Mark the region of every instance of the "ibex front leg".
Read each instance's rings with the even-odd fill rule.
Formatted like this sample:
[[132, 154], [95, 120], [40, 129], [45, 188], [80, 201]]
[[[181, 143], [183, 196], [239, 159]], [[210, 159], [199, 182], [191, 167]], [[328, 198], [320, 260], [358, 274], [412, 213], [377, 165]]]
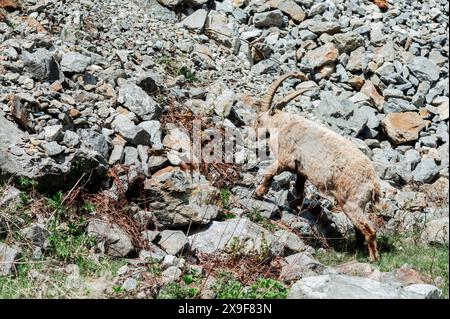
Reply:
[[258, 186], [254, 195], [258, 198], [262, 198], [268, 191], [268, 189], [274, 176], [278, 174], [281, 172], [281, 168], [279, 163], [276, 159], [270, 166], [266, 168], [266, 169], [262, 183]]

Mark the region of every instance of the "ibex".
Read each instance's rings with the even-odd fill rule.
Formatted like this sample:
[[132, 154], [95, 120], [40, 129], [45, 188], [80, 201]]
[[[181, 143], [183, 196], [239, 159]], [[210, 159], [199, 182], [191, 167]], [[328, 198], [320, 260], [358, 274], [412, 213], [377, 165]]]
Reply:
[[262, 183], [257, 187], [255, 195], [260, 198], [265, 195], [274, 176], [286, 171], [290, 171], [296, 174], [297, 178], [295, 187], [299, 201], [303, 201], [305, 181], [309, 181], [319, 189], [322, 193], [332, 195], [353, 224], [364, 236], [369, 248], [369, 258], [373, 261], [379, 259], [376, 242], [376, 231], [365, 215], [366, 206], [379, 200], [381, 192], [374, 168], [371, 162], [351, 141], [327, 128], [303, 117], [278, 110], [302, 93], [302, 91], [295, 91], [284, 98], [272, 107], [274, 96], [278, 88], [284, 80], [294, 77], [304, 80], [306, 76], [300, 72], [294, 72], [282, 76], [273, 83], [269, 89], [267, 95], [261, 102], [261, 112], [258, 116], [255, 125], [258, 133], [269, 134], [269, 146], [275, 156], [275, 160], [266, 170]]

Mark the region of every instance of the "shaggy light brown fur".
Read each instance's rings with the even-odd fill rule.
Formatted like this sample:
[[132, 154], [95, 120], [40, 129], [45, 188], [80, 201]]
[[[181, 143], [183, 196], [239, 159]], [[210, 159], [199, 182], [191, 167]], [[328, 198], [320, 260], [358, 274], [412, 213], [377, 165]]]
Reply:
[[[364, 214], [368, 204], [377, 201], [380, 195], [380, 186], [371, 162], [351, 141], [327, 128], [300, 116], [286, 113], [279, 110], [272, 113], [270, 108], [275, 91], [284, 80], [290, 77], [306, 78], [302, 73], [290, 73], [275, 81], [269, 90], [268, 96], [262, 102], [263, 113], [258, 116], [256, 126], [261, 132], [270, 134], [269, 145], [275, 156], [275, 161], [267, 170], [262, 183], [256, 190], [256, 196], [261, 197], [266, 194], [273, 177], [284, 171], [290, 171], [297, 174], [296, 190], [299, 197], [299, 202], [303, 201], [305, 180], [308, 180], [322, 192], [333, 196], [339, 205], [355, 226], [364, 235], [369, 247], [369, 254], [371, 261], [379, 258], [376, 242], [376, 231]], [[288, 99], [284, 99], [276, 105], [284, 105], [288, 103]], [[288, 95], [291, 100], [300, 94], [297, 93]]]

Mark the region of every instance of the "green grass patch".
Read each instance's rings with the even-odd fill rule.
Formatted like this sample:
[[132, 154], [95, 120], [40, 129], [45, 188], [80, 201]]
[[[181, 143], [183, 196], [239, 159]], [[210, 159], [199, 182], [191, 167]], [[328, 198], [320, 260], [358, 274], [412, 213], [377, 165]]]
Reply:
[[258, 278], [255, 283], [248, 287], [244, 287], [241, 283], [228, 272], [224, 272], [218, 276], [213, 286], [213, 289], [218, 299], [286, 299], [289, 290], [280, 282], [276, 280], [268, 278]]
[[160, 299], [191, 299], [195, 298], [199, 295], [200, 291], [199, 288], [195, 287], [191, 287], [186, 285], [182, 285], [178, 283], [169, 283], [162, 288], [158, 294], [157, 298]]

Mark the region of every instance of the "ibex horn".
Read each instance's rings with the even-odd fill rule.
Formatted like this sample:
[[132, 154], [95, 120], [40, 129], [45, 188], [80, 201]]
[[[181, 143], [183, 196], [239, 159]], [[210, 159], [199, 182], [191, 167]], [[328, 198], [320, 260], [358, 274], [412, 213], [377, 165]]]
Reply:
[[262, 102], [261, 109], [263, 112], [267, 111], [271, 108], [273, 100], [274, 97], [277, 90], [282, 83], [287, 79], [292, 77], [296, 77], [302, 80], [308, 79], [304, 73], [300, 72], [292, 72], [279, 77], [269, 88], [266, 97], [264, 98]]

